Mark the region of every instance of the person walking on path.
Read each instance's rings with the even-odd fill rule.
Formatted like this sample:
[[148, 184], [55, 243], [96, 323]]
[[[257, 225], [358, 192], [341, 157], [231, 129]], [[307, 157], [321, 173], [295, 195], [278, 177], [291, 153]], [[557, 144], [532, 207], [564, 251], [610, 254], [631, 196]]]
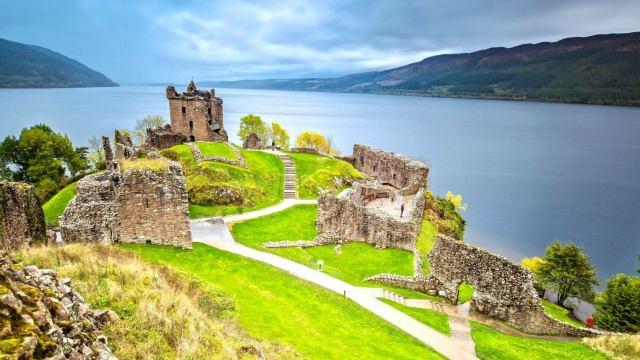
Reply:
[[402, 204], [400, 210], [400, 216], [402, 219], [403, 215], [404, 209], [404, 204]]

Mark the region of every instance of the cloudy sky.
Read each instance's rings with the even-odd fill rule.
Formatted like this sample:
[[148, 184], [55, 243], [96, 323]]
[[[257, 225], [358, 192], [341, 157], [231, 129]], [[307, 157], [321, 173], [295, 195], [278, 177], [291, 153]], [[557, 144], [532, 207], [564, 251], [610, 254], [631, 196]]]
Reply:
[[98, 1], [0, 0], [0, 38], [47, 47], [77, 60], [121, 83], [166, 82], [183, 82], [192, 76], [199, 80], [222, 80], [311, 77], [329, 77], [396, 67], [437, 54], [473, 51], [496, 46], [510, 47], [525, 43], [560, 40], [567, 37], [640, 31], [640, 1], [636, 0], [561, 0], [495, 1], [491, 0], [449, 1], [298, 0], [232, 1], [144, 1], [114, 0]]

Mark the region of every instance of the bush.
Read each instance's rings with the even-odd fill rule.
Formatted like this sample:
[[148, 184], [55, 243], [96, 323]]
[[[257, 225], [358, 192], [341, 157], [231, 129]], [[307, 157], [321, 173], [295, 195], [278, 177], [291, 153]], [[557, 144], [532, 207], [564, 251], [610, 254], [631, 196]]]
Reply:
[[607, 288], [601, 295], [597, 297], [594, 306], [596, 310], [593, 317], [599, 327], [612, 331], [620, 332], [635, 333], [640, 331], [640, 277], [630, 276], [623, 274], [619, 274], [607, 281]]
[[430, 191], [425, 194], [426, 203], [425, 210], [425, 217], [434, 224], [438, 232], [457, 239], [462, 240], [466, 226], [466, 221], [456, 209], [456, 205], [448, 199], [435, 196]]

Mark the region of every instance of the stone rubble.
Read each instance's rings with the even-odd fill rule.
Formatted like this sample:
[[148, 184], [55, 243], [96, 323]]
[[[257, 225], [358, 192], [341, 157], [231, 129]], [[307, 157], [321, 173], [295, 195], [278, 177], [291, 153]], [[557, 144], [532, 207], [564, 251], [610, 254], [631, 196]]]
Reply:
[[13, 257], [0, 250], [0, 341], [8, 342], [13, 338], [16, 342], [10, 349], [4, 348], [4, 352], [0, 351], [0, 357], [4, 359], [48, 359], [52, 360], [73, 359], [117, 360], [109, 347], [105, 336], [101, 329], [108, 323], [120, 320], [113, 311], [99, 310], [91, 310], [82, 297], [74, 290], [69, 278], [58, 279], [56, 270], [40, 269], [35, 266], [23, 266], [14, 262]]

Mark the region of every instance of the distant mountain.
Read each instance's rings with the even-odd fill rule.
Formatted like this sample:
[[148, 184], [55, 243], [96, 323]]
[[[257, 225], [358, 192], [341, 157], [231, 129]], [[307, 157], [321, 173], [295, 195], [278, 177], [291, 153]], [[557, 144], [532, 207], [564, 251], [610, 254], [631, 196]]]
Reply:
[[117, 86], [119, 85], [102, 74], [89, 68], [77, 61], [45, 48], [32, 45], [28, 45], [0, 39], [0, 88], [49, 88], [72, 87], [105, 87]]
[[526, 44], [511, 48], [492, 48], [471, 53], [440, 55], [427, 58], [419, 62], [386, 71], [362, 73], [335, 78], [321, 78], [290, 80], [271, 80], [219, 82], [210, 82], [204, 86], [266, 89], [341, 92], [497, 99], [640, 106], [640, 32], [624, 34], [599, 35], [580, 38], [569, 38], [553, 43]]

